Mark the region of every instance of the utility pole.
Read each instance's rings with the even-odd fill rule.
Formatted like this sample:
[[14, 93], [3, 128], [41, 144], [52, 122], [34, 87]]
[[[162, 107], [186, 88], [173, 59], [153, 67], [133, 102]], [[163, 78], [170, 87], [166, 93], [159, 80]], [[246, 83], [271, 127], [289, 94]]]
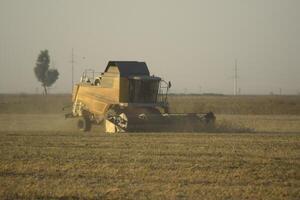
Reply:
[[74, 57], [74, 50], [72, 47], [72, 57], [71, 62], [72, 66], [72, 70], [71, 75], [72, 73], [72, 79], [71, 92], [72, 92], [74, 84], [74, 62], [75, 64]]
[[235, 96], [238, 94], [238, 90], [237, 87], [238, 89], [238, 84], [237, 80], [238, 78], [237, 63], [237, 58], [235, 61], [235, 68], [234, 83], [234, 94]]
[[282, 88], [279, 88], [279, 95], [282, 95]]
[[184, 88], [184, 95], [186, 95], [188, 90], [186, 89], [188, 88]]

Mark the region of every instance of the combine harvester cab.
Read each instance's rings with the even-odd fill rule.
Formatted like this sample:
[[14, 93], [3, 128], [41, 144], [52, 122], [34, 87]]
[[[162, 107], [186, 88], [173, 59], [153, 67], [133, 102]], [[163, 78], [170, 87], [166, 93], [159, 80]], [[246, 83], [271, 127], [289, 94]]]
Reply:
[[104, 72], [99, 74], [91, 70], [86, 70], [83, 74], [80, 82], [74, 86], [72, 97], [73, 106], [72, 111], [67, 117], [78, 117], [78, 128], [83, 131], [89, 131], [92, 124], [97, 124], [103, 126], [105, 131], [109, 133], [121, 132], [144, 131], [171, 131], [184, 129], [187, 130], [194, 130], [203, 125], [213, 122], [215, 119], [214, 113], [198, 114], [169, 114], [168, 91], [172, 84], [163, 80], [159, 77], [154, 76], [150, 76], [148, 68], [145, 62], [127, 61], [110, 61], [107, 66]]

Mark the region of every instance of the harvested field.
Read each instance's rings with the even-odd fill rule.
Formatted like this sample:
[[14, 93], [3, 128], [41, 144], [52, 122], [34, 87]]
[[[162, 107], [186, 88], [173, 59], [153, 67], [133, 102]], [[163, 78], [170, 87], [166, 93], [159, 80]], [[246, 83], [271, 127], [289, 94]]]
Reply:
[[[0, 199], [203, 199], [300, 199], [300, 115], [296, 114], [279, 113], [273, 116], [269, 113], [256, 115], [239, 113], [234, 115], [223, 112], [217, 114], [218, 123], [219, 127], [224, 127], [223, 132], [219, 132], [179, 133], [143, 133], [105, 134], [96, 128], [89, 133], [78, 132], [74, 127], [74, 122], [63, 119], [63, 113], [59, 108], [70, 100], [65, 96], [48, 99], [49, 105], [43, 108], [40, 107], [46, 100], [41, 97], [13, 97], [1, 96], [0, 131]], [[35, 102], [31, 107], [27, 107], [31, 102]], [[12, 102], [20, 107], [14, 107]], [[182, 107], [172, 107], [178, 110]], [[288, 96], [286, 101], [291, 101]], [[282, 105], [289, 105], [284, 102]]]
[[[168, 99], [170, 103], [170, 112], [175, 113], [199, 113], [212, 111], [217, 114], [224, 114], [261, 115], [300, 115], [300, 96], [225, 96], [213, 96], [191, 95], [170, 95]], [[17, 114], [31, 113], [41, 114], [52, 113], [60, 113], [63, 106], [71, 105], [71, 95], [62, 94], [60, 95], [51, 95], [47, 96], [22, 94], [23, 95], [10, 95], [0, 94], [0, 113], [8, 113]]]
[[193, 134], [189, 133], [175, 134], [168, 133], [162, 134], [144, 134], [140, 133], [119, 135], [107, 135], [95, 133], [88, 134], [54, 131], [17, 131], [10, 132], [1, 132], [1, 162], [0, 169], [1, 199], [24, 198], [30, 199], [75, 198], [93, 199], [98, 198], [145, 199], [167, 199], [182, 198], [197, 199], [201, 196], [207, 199], [298, 199], [300, 186], [299, 171], [300, 164], [299, 159], [299, 134]]
[[212, 111], [217, 114], [226, 114], [259, 115], [300, 115], [300, 96], [275, 96], [277, 95], [269, 96], [229, 96], [212, 96], [190, 95], [186, 95], [182, 96], [178, 95], [174, 95], [169, 97], [169, 101], [170, 100], [171, 112], [179, 113], [196, 112], [196, 113], [203, 112], [207, 112]]

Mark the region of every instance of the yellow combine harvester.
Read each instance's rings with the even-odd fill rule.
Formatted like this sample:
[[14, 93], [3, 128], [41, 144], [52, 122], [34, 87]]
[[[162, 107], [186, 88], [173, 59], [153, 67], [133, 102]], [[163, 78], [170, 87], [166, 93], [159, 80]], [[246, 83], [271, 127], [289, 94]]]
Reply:
[[92, 124], [102, 125], [108, 133], [135, 131], [164, 131], [171, 130], [170, 127], [177, 130], [184, 127], [194, 131], [200, 125], [212, 122], [216, 119], [213, 113], [199, 114], [168, 114], [169, 107], [167, 99], [168, 91], [172, 84], [163, 80], [159, 77], [151, 76], [145, 62], [127, 61], [110, 61], [107, 66], [104, 72], [99, 75], [92, 70], [86, 70], [83, 74], [80, 82], [74, 86], [72, 97], [73, 105], [72, 112], [65, 117], [79, 117], [77, 125], [80, 130], [85, 131], [89, 131]]

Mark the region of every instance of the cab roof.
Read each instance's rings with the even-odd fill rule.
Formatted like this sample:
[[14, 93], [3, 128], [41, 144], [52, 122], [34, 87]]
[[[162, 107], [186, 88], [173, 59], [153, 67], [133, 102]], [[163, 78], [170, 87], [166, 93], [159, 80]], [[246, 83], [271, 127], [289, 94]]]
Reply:
[[150, 73], [147, 66], [145, 62], [131, 61], [109, 61], [105, 70], [106, 73], [110, 67], [114, 66], [118, 68], [120, 75], [120, 77], [140, 76], [150, 76]]

